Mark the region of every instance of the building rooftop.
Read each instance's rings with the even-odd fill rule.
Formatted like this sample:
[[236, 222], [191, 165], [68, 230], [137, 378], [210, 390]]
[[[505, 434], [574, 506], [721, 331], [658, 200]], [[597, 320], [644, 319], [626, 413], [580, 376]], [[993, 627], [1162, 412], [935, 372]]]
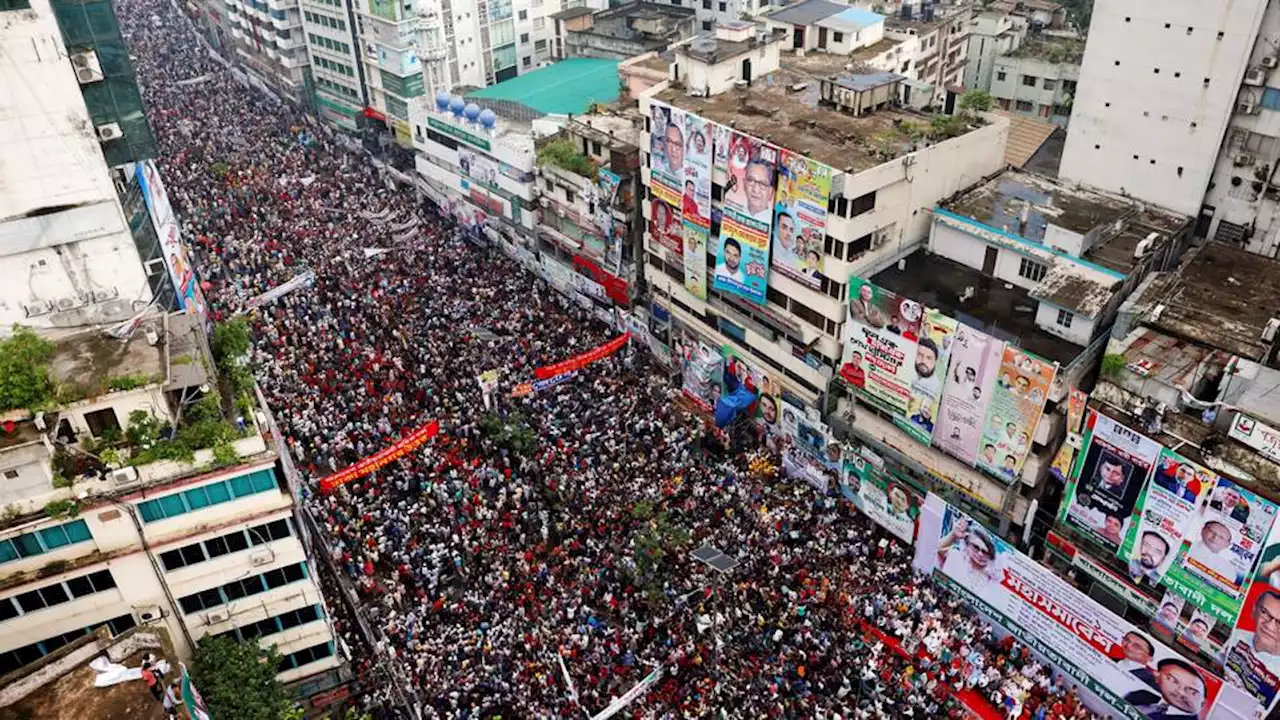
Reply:
[[847, 7], [839, 12], [817, 21], [816, 25], [843, 32], [858, 32], [864, 29], [883, 23], [885, 19], [883, 16], [871, 11], [853, 7]]
[[768, 19], [797, 25], [811, 25], [819, 21], [850, 9], [849, 5], [821, 0], [804, 0], [803, 2], [795, 3], [779, 9], [767, 15]]
[[683, 19], [693, 17], [697, 14], [694, 9], [680, 6], [635, 0], [635, 1], [613, 7], [597, 12], [595, 16], [596, 21], [622, 17], [628, 19], [661, 19], [668, 18]]
[[[1015, 344], [1048, 361], [1068, 364], [1083, 351], [1081, 347], [1043, 331], [1035, 323], [1037, 303], [1027, 291], [986, 275], [977, 270], [919, 249], [905, 258], [905, 267], [900, 271], [896, 265], [874, 276], [870, 281], [886, 289], [940, 311], [972, 327]], [[973, 294], [968, 300], [959, 300], [970, 288]]]
[[842, 75], [833, 80], [836, 85], [857, 92], [863, 92], [905, 80], [904, 76], [895, 73], [882, 71], [878, 72], [849, 75]]
[[1130, 300], [1144, 316], [1143, 323], [1174, 336], [1226, 351], [1257, 362], [1267, 362], [1271, 344], [1260, 339], [1270, 319], [1280, 316], [1280, 260], [1260, 256], [1218, 241], [1211, 241], [1187, 254], [1177, 271], [1156, 275]]
[[[94, 681], [97, 674], [86, 662], [54, 679], [13, 705], [0, 709], [0, 720], [24, 720], [28, 718], [106, 718], [125, 720], [163, 720], [166, 716], [161, 703], [157, 702], [140, 682], [126, 682], [104, 687], [95, 687]], [[141, 665], [143, 652], [139, 652], [121, 662], [124, 666], [136, 668]]]
[[467, 94], [467, 99], [486, 100], [502, 100], [521, 104], [541, 113], [567, 115], [584, 113], [592, 104], [614, 102], [619, 96], [618, 60], [575, 58], [561, 61], [551, 65]]
[[1020, 59], [1033, 59], [1056, 64], [1078, 65], [1082, 62], [1085, 46], [1085, 40], [1043, 35], [1031, 35], [1017, 48], [1005, 54], [1005, 57]]
[[146, 384], [166, 382], [168, 374], [164, 343], [150, 344], [145, 330], [148, 325], [153, 326], [162, 338], [168, 337], [163, 331], [164, 317], [158, 316], [146, 322], [124, 342], [109, 336], [96, 329], [76, 332], [56, 339], [56, 353], [50, 364], [50, 377], [61, 398], [83, 398], [105, 394], [127, 378], [133, 381], [128, 384], [137, 386]]
[[[773, 31], [753, 34], [746, 40], [729, 40], [712, 33], [700, 33], [687, 44], [681, 44], [674, 50], [677, 54], [684, 55], [705, 63], [715, 63], [727, 61], [772, 43], [780, 41], [785, 35], [785, 31], [779, 29]], [[753, 24], [739, 21], [732, 21], [719, 24], [719, 29], [740, 30]]]
[[1083, 317], [1092, 319], [1098, 317], [1111, 300], [1121, 281], [1113, 276], [1079, 264], [1064, 261], [1052, 264], [1039, 284], [1029, 292], [1030, 297], [1045, 301]]
[[873, 44], [861, 47], [852, 52], [848, 57], [852, 62], [866, 62], [872, 60], [902, 44], [904, 41], [887, 37], [883, 37], [882, 39]]
[[1208, 362], [1222, 368], [1229, 359], [1229, 354], [1177, 339], [1152, 328], [1140, 326], [1121, 339], [1113, 339], [1107, 352], [1123, 354], [1126, 360], [1126, 369], [1143, 380], [1152, 380], [1171, 387], [1182, 388], [1193, 388], [1202, 363]]
[[617, 115], [613, 114], [593, 114], [578, 116], [566, 125], [567, 129], [589, 139], [616, 150], [635, 149], [639, 147], [640, 135], [644, 126], [643, 118], [634, 113]]
[[[1085, 235], [1092, 229], [1115, 221], [1133, 212], [1137, 204], [1085, 189], [1064, 187], [1045, 178], [1017, 171], [1007, 171], [943, 204], [944, 208], [992, 227], [1018, 235], [1032, 242], [1043, 243], [1048, 224]], [[1021, 223], [1025, 212], [1025, 228]]]
[[1057, 128], [1055, 124], [1003, 111], [995, 110], [1010, 119], [1010, 131], [1005, 150], [1005, 160], [1008, 165], [1021, 169], [1032, 159]]
[[914, 140], [928, 130], [931, 116], [906, 109], [885, 108], [860, 117], [819, 104], [821, 81], [833, 75], [848, 75], [846, 56], [814, 52], [800, 58], [784, 52], [776, 72], [755, 79], [749, 88], [738, 88], [707, 98], [689, 96], [683, 86], [674, 84], [656, 95], [656, 99], [810, 157], [839, 170], [861, 171], [885, 163], [883, 150], [891, 145], [909, 152]]
[[1189, 225], [1191, 219], [1152, 206], [1139, 204], [1137, 213], [1127, 218], [1118, 232], [1112, 228], [1107, 229], [1100, 237], [1084, 254], [1084, 258], [1093, 263], [1121, 273], [1129, 273], [1140, 260], [1134, 256], [1140, 243], [1155, 232], [1160, 236], [1153, 250], [1178, 234]]
[[591, 8], [583, 6], [579, 6], [563, 10], [552, 14], [551, 18], [561, 20], [567, 20], [592, 14], [596, 11]]

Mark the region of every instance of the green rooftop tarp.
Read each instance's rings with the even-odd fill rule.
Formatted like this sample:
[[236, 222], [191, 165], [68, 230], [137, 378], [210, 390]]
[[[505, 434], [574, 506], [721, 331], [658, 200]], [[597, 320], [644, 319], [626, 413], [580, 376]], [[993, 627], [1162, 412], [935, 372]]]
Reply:
[[547, 67], [536, 70], [468, 94], [468, 99], [494, 99], [518, 102], [545, 114], [583, 114], [594, 103], [610, 103], [619, 97], [618, 61], [602, 59], [575, 58], [561, 61]]

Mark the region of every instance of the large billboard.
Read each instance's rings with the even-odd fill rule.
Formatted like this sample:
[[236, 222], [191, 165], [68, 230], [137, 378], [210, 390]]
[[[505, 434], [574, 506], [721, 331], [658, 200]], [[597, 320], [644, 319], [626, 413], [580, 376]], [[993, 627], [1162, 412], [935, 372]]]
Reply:
[[1224, 675], [1227, 681], [1245, 690], [1269, 712], [1274, 708], [1280, 695], [1280, 523], [1272, 529], [1259, 558], [1258, 565], [1237, 622], [1225, 647], [1223, 659]]
[[206, 314], [204, 298], [192, 265], [180, 236], [179, 224], [154, 160], [147, 160], [135, 165], [135, 173], [154, 227], [160, 242], [163, 255], [173, 285], [178, 306], [204, 321]]
[[650, 211], [649, 230], [652, 240], [664, 248], [674, 253], [677, 258], [683, 255], [683, 244], [682, 220], [678, 210], [664, 202], [655, 199], [651, 204]]
[[786, 150], [781, 150], [777, 176], [776, 204], [773, 221], [772, 265], [776, 270], [813, 288], [821, 286], [828, 205], [831, 190], [832, 168]]
[[1093, 710], [1135, 720], [1207, 720], [1222, 687], [1221, 679], [1188, 661], [1140, 629], [1118, 617], [1043, 566], [1018, 551], [959, 510], [930, 493], [921, 517], [915, 566], [922, 571], [935, 573], [942, 584], [983, 612], [1091, 692], [1107, 706]]
[[713, 283], [714, 289], [734, 294], [759, 305], [765, 305], [770, 261], [770, 233], [774, 209], [775, 187], [774, 181], [778, 155], [778, 149], [754, 138], [733, 131], [730, 136], [727, 164], [727, 174]]
[[927, 309], [921, 327], [914, 358], [914, 378], [910, 385], [910, 394], [906, 416], [902, 418], [894, 418], [895, 423], [915, 439], [928, 446], [934, 431], [939, 405], [946, 380], [952, 345], [958, 325], [957, 321], [933, 309]]
[[1059, 512], [1059, 522], [1064, 522], [1112, 552], [1118, 552], [1128, 528], [1139, 496], [1162, 449], [1157, 442], [1091, 409], [1086, 421], [1083, 441], [1085, 449], [1066, 487]]
[[706, 256], [711, 224], [711, 205], [712, 167], [714, 147], [713, 124], [696, 115], [686, 113], [684, 165], [684, 185], [682, 191], [682, 213], [683, 219], [681, 237], [683, 248], [683, 263], [685, 288], [698, 299], [706, 299]]
[[1051, 463], [1050, 472], [1057, 482], [1065, 483], [1070, 474], [1077, 451], [1080, 446], [1079, 435], [1083, 421], [1088, 395], [1073, 386], [1069, 391], [1067, 402], [1067, 440], [1063, 442]]
[[1004, 342], [961, 323], [956, 330], [951, 350], [951, 359], [933, 434], [933, 443], [951, 455], [971, 465], [975, 463], [992, 388], [1002, 361]]
[[922, 499], [913, 488], [894, 478], [887, 472], [883, 458], [866, 447], [846, 447], [843, 456], [843, 466], [840, 483], [841, 495], [870, 518], [908, 544], [914, 543], [917, 520]]
[[841, 376], [857, 389], [897, 416], [905, 416], [911, 395], [911, 384], [916, 375], [913, 364], [924, 310], [919, 303], [899, 296], [860, 278], [850, 277], [848, 285], [849, 313], [845, 326]]
[[1125, 539], [1118, 552], [1119, 557], [1128, 563], [1130, 576], [1138, 584], [1159, 585], [1177, 556], [1189, 524], [1201, 505], [1216, 485], [1216, 475], [1166, 448], [1161, 448], [1154, 475], [1138, 497]]
[[1271, 529], [1277, 508], [1275, 504], [1223, 477], [1219, 477], [1206, 505], [1189, 526], [1177, 557], [1164, 577], [1165, 585], [1222, 623], [1235, 624], [1248, 589], [1254, 564]]
[[655, 197], [675, 207], [680, 207], [684, 188], [685, 112], [655, 101], [650, 101], [650, 190]]
[[719, 350], [695, 340], [687, 339], [679, 349], [682, 373], [682, 391], [684, 395], [705, 411], [713, 410], [722, 392], [723, 360]]
[[759, 396], [756, 405], [756, 418], [766, 430], [776, 431], [779, 416], [781, 385], [777, 378], [760, 370], [730, 346], [724, 345], [721, 349], [725, 364], [725, 377], [732, 373], [739, 383], [756, 392]]
[[1003, 351], [1001, 367], [991, 397], [977, 461], [978, 467], [1007, 482], [1017, 479], [1020, 473], [1044, 408], [1050, 387], [1058, 367], [1007, 343]]

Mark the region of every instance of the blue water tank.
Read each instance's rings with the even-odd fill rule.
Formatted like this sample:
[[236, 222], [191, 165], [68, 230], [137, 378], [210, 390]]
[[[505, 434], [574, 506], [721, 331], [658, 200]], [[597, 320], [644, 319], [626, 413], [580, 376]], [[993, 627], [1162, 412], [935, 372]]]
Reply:
[[479, 122], [483, 127], [492, 129], [496, 124], [497, 117], [493, 110], [485, 108], [479, 115]]
[[437, 109], [442, 112], [447, 111], [450, 103], [450, 97], [447, 92], [441, 91], [435, 97], [435, 101]]
[[480, 107], [475, 103], [470, 103], [465, 106], [464, 113], [464, 117], [471, 122], [475, 122], [481, 111]]
[[465, 108], [466, 103], [464, 101], [461, 97], [453, 96], [449, 103], [449, 111], [456, 116], [461, 116]]

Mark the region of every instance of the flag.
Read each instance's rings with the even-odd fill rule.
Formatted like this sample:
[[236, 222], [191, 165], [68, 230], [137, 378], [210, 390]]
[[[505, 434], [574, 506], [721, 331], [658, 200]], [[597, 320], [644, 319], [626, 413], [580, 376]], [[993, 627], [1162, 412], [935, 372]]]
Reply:
[[182, 692], [183, 702], [189, 717], [193, 720], [212, 720], [212, 716], [204, 702], [199, 692], [191, 681], [188, 671], [184, 663], [180, 663], [182, 683]]

